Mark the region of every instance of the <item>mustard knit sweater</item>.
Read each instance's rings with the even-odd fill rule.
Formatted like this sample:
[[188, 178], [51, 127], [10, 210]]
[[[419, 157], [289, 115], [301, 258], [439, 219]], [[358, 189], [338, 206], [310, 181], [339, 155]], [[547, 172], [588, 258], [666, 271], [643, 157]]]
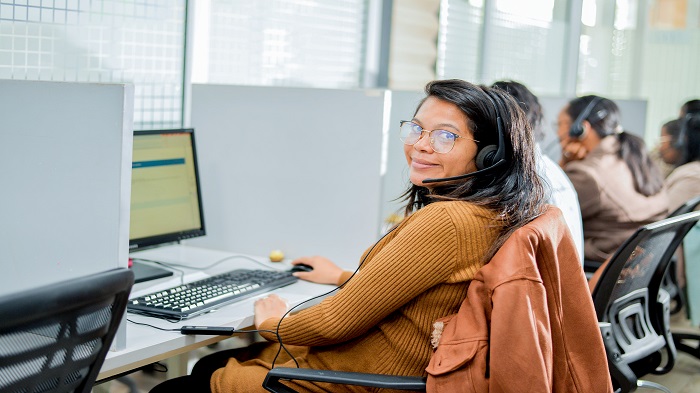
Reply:
[[[301, 367], [386, 374], [424, 376], [432, 351], [430, 340], [433, 322], [439, 318], [455, 313], [466, 295], [468, 283], [480, 268], [485, 254], [497, 237], [498, 231], [493, 212], [466, 202], [438, 202], [426, 206], [405, 219], [398, 227], [365, 253], [359, 272], [339, 291], [316, 305], [285, 318], [280, 325], [279, 334], [286, 347], [290, 347]], [[276, 335], [268, 333], [261, 333], [274, 347], [252, 359], [231, 359], [225, 367], [218, 370], [212, 375], [211, 386], [213, 392], [263, 392], [261, 385], [278, 347]], [[298, 382], [294, 387], [298, 390], [315, 392], [372, 391], [361, 387]], [[260, 329], [276, 330], [280, 319], [273, 318], [262, 322]], [[295, 367], [287, 355], [277, 359], [276, 366]], [[343, 281], [349, 277], [348, 273], [343, 276]]]

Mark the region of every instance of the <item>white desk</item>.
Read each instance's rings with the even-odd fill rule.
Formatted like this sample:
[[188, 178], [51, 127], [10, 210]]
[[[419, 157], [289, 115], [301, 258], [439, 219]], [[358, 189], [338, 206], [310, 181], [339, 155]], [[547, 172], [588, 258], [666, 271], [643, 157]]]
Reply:
[[[163, 331], [150, 327], [127, 322], [126, 349], [109, 352], [98, 376], [98, 381], [211, 344], [230, 337], [224, 336], [181, 335], [178, 331]], [[260, 269], [264, 266], [249, 260], [250, 256], [233, 257], [241, 254], [211, 250], [181, 245], [174, 245], [165, 247], [133, 253], [132, 257], [191, 266], [195, 269], [176, 267], [176, 269], [183, 270], [185, 282], [192, 281], [211, 275], [240, 268], [249, 268]], [[177, 329], [184, 325], [229, 326], [240, 329], [253, 327], [253, 304], [255, 300], [268, 294], [262, 294], [222, 307], [214, 311], [177, 323], [172, 323], [161, 319], [128, 313], [124, 316], [131, 321], [153, 325], [165, 329]], [[287, 300], [292, 307], [304, 301], [332, 290], [334, 286], [300, 282], [272, 291]], [[181, 274], [176, 270], [174, 276], [137, 284], [132, 288], [131, 298], [180, 284]], [[252, 258], [273, 269], [284, 270], [290, 267], [287, 261], [280, 263], [272, 263], [261, 257]], [[224, 259], [225, 261], [205, 271], [197, 270]], [[318, 303], [321, 299], [316, 299], [302, 305], [299, 309]]]

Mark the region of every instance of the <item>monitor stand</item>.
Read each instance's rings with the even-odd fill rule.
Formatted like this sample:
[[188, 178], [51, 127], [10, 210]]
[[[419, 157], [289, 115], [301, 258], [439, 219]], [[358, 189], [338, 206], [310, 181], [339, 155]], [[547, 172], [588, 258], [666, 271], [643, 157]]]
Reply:
[[134, 274], [135, 283], [138, 283], [161, 278], [172, 276], [173, 272], [169, 270], [163, 268], [140, 262], [138, 259], [133, 259], [131, 268]]

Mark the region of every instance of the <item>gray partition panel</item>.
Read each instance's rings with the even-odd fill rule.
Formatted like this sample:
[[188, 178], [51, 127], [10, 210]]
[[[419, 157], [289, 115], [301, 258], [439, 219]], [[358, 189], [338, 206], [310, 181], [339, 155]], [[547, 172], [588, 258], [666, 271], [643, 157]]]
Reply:
[[[133, 97], [133, 86], [118, 84], [90, 84], [9, 80], [0, 80], [0, 183], [3, 187], [0, 197], [0, 262], [0, 295], [29, 289], [59, 281], [126, 266], [128, 261], [128, 245]], [[123, 328], [114, 343], [123, 348], [125, 332]]]
[[191, 244], [255, 255], [267, 255], [272, 249], [281, 249], [290, 258], [308, 255], [323, 255], [348, 268], [355, 267], [362, 252], [377, 239], [379, 217], [380, 183], [380, 164], [385, 91], [376, 91], [218, 85], [193, 85], [191, 127], [195, 127], [207, 236], [186, 241]]

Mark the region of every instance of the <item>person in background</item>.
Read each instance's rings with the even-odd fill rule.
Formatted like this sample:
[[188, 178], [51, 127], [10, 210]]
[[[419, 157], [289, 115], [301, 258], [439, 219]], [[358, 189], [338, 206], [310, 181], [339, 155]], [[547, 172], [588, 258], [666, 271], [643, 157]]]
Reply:
[[663, 124], [660, 133], [658, 148], [659, 154], [664, 163], [670, 166], [670, 170], [669, 172], [676, 168], [681, 158], [681, 152], [677, 147], [679, 143], [678, 139], [681, 130], [682, 122], [680, 119], [674, 119]]
[[558, 118], [558, 135], [562, 152], [562, 166], [572, 182], [579, 196], [583, 223], [585, 260], [593, 263], [585, 263], [589, 272], [593, 271], [615, 251], [638, 227], [664, 218], [667, 214], [668, 199], [662, 174], [650, 157], [641, 138], [624, 131], [620, 123], [620, 110], [612, 100], [593, 95], [572, 99], [560, 112]]
[[[679, 124], [679, 132], [673, 146], [678, 153], [674, 169], [666, 180], [669, 196], [668, 212], [671, 213], [687, 201], [700, 195], [700, 112], [687, 114], [682, 118], [675, 121]], [[700, 326], [700, 223], [689, 231], [684, 240], [677, 259], [677, 274], [679, 287], [685, 288], [687, 313], [693, 326]]]
[[695, 114], [700, 113], [700, 99], [693, 99], [688, 101], [687, 101], [681, 106], [679, 114], [679, 118], [683, 118], [684, 117], [688, 114]]
[[582, 264], [584, 255], [583, 246], [583, 234], [581, 214], [577, 193], [568, 177], [559, 165], [550, 158], [542, 154], [539, 144], [544, 138], [544, 133], [542, 129], [543, 111], [538, 99], [524, 84], [510, 80], [493, 82], [492, 87], [501, 89], [512, 95], [525, 113], [536, 141], [537, 166], [538, 174], [543, 180], [548, 189], [549, 195], [547, 202], [558, 207], [562, 212], [575, 242]]
[[683, 118], [673, 121], [677, 125], [679, 130], [676, 138], [673, 142], [672, 148], [676, 151], [674, 163], [676, 167], [666, 179], [666, 185], [668, 189], [669, 199], [668, 211], [671, 212], [675, 210], [688, 200], [696, 196], [700, 196], [700, 113], [695, 114], [687, 114]]

